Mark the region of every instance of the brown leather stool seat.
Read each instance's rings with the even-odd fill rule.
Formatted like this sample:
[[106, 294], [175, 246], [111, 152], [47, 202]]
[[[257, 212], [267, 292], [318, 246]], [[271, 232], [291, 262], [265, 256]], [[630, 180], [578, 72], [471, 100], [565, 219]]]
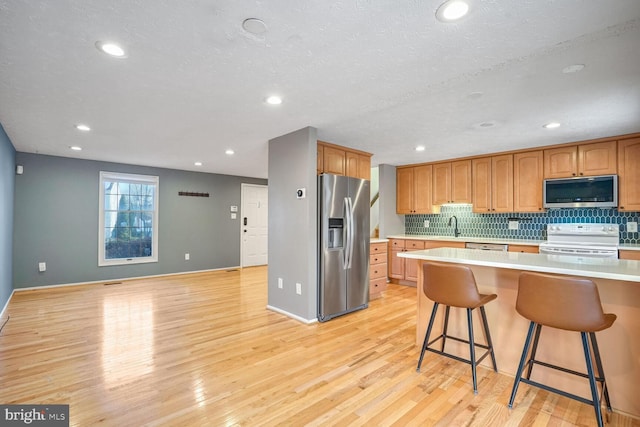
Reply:
[[[508, 407], [512, 407], [517, 391], [519, 383], [523, 382], [594, 406], [599, 427], [604, 425], [598, 392], [597, 383], [601, 383], [605, 402], [610, 412], [611, 406], [595, 333], [611, 327], [616, 319], [616, 314], [604, 314], [597, 288], [594, 282], [590, 279], [529, 272], [524, 272], [520, 274], [516, 308], [517, 312], [531, 322], [529, 327]], [[581, 333], [583, 348], [587, 370], [587, 374], [546, 363], [535, 359], [540, 334], [542, 326]], [[534, 364], [558, 370], [589, 379], [592, 400], [545, 385], [530, 379]], [[597, 374], [593, 371], [592, 350]], [[527, 369], [525, 377], [521, 376], [526, 365]], [[527, 360], [531, 346], [531, 355]], [[588, 341], [590, 337], [591, 349]]]
[[[491, 356], [493, 367], [497, 373], [497, 367], [485, 312], [484, 305], [496, 298], [496, 294], [485, 295], [479, 293], [473, 273], [469, 267], [456, 264], [430, 261], [423, 264], [423, 276], [422, 286], [425, 296], [434, 302], [421, 353], [416, 370], [419, 372], [426, 350], [430, 351], [471, 365], [474, 393], [477, 393], [477, 384], [476, 367], [487, 355]], [[469, 340], [465, 340], [458, 337], [447, 335], [448, 322], [450, 307], [466, 308]], [[444, 351], [447, 338], [469, 344], [470, 356], [468, 360]], [[475, 308], [479, 308], [487, 345], [474, 343], [472, 312]], [[440, 303], [446, 307], [442, 334], [431, 341], [429, 340], [436, 314]], [[475, 346], [487, 350], [480, 358], [476, 359], [475, 354]], [[442, 339], [440, 350], [430, 347], [435, 342]]]

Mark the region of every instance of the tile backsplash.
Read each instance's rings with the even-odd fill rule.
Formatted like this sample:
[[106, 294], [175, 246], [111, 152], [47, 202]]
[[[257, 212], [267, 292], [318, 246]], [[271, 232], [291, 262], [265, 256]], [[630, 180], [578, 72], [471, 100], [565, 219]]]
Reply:
[[[611, 223], [620, 225], [620, 244], [640, 244], [640, 232], [628, 232], [626, 224], [631, 221], [638, 222], [639, 212], [619, 212], [615, 209], [580, 208], [566, 209], [552, 209], [542, 213], [518, 213], [486, 214], [472, 213], [472, 205], [442, 205], [440, 214], [427, 214], [405, 215], [405, 234], [413, 235], [453, 236], [453, 226], [448, 226], [449, 218], [453, 215], [457, 216], [459, 230], [462, 236], [492, 238], [546, 240], [546, 225], [550, 223], [570, 223], [574, 222], [593, 223]], [[518, 218], [519, 230], [512, 230], [508, 229], [509, 219]], [[425, 220], [429, 220], [429, 228], [424, 226]]]

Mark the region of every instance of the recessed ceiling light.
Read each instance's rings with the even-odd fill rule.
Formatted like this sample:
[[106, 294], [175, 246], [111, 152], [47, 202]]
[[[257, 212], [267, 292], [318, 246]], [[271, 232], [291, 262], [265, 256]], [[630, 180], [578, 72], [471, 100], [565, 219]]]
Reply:
[[264, 34], [267, 30], [266, 24], [262, 20], [255, 18], [248, 18], [243, 21], [242, 26], [244, 30], [250, 33], [255, 34]]
[[566, 67], [561, 71], [566, 74], [575, 73], [581, 71], [585, 68], [585, 65], [583, 64], [574, 64]]
[[421, 145], [415, 147], [415, 151], [420, 152], [425, 151], [425, 146]]
[[437, 9], [436, 13], [436, 17], [439, 21], [447, 23], [455, 21], [461, 18], [467, 14], [469, 10], [469, 5], [465, 1], [459, 0], [447, 0]]
[[266, 102], [271, 105], [280, 105], [282, 102], [282, 98], [278, 96], [274, 95], [272, 96], [268, 96], [270, 97], [266, 98]]
[[230, 149], [227, 149], [225, 152], [225, 154], [229, 155], [233, 155], [234, 154], [234, 150]]
[[126, 54], [124, 50], [118, 45], [114, 43], [110, 42], [97, 41], [95, 44], [96, 48], [102, 52], [114, 57], [119, 58], [126, 58]]
[[544, 125], [542, 126], [547, 129], [552, 129], [557, 128], [561, 126], [561, 124], [557, 122], [551, 122]]
[[200, 161], [196, 162], [193, 164], [196, 166], [202, 166], [202, 162], [198, 162]]
[[70, 146], [69, 148], [74, 151], [80, 151], [83, 149], [79, 146]]
[[90, 127], [84, 124], [78, 124], [74, 127], [78, 130], [86, 132], [90, 131], [91, 129]]

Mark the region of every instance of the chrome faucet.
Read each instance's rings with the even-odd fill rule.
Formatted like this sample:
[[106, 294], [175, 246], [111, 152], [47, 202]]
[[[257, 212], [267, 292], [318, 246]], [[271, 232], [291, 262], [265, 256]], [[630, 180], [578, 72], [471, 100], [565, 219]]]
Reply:
[[460, 232], [458, 228], [458, 221], [456, 216], [454, 215], [450, 217], [448, 222], [448, 226], [452, 226], [452, 220], [455, 220], [454, 235], [454, 237], [459, 237], [461, 233]]

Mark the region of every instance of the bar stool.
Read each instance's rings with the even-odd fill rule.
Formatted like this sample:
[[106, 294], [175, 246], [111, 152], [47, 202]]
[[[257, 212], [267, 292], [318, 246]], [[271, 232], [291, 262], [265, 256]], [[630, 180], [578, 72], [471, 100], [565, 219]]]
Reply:
[[[519, 384], [523, 382], [594, 406], [598, 425], [603, 427], [603, 420], [598, 393], [597, 383], [601, 383], [607, 410], [612, 410], [595, 333], [611, 327], [616, 319], [616, 314], [604, 314], [597, 288], [594, 282], [590, 279], [528, 272], [522, 272], [519, 278], [519, 285], [516, 303], [516, 311], [525, 318], [531, 320], [508, 406], [512, 408]], [[586, 364], [587, 374], [543, 362], [535, 359], [542, 325], [568, 331], [580, 332]], [[534, 364], [558, 370], [589, 379], [592, 400], [530, 380]], [[589, 336], [597, 370], [597, 376], [594, 370], [591, 351], [587, 335]], [[524, 379], [522, 375], [526, 364], [527, 371]], [[527, 359], [533, 338], [531, 356]]]
[[[477, 382], [476, 367], [487, 355], [491, 356], [494, 371], [498, 371], [484, 307], [485, 304], [497, 298], [496, 294], [485, 295], [479, 293], [473, 273], [469, 267], [456, 264], [429, 261], [423, 264], [423, 280], [422, 285], [425, 296], [434, 302], [434, 304], [427, 329], [416, 371], [419, 372], [426, 350], [472, 365], [473, 392], [477, 394]], [[469, 340], [465, 340], [458, 337], [447, 335], [450, 307], [466, 308]], [[469, 344], [470, 357], [468, 360], [444, 351], [447, 338], [460, 342]], [[474, 342], [472, 312], [475, 308], [479, 308], [487, 345]], [[429, 340], [437, 310], [441, 303], [446, 307], [442, 334], [431, 341]], [[475, 346], [487, 350], [480, 358], [476, 359], [475, 352]], [[430, 347], [434, 343], [442, 338], [440, 350]]]

